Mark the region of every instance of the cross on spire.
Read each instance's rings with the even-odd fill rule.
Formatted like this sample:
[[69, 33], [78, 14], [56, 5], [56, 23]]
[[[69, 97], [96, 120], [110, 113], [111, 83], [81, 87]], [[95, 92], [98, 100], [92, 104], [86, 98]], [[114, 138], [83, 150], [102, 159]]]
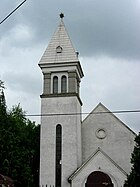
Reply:
[[62, 12], [60, 15], [61, 20], [62, 18], [63, 20], [64, 15]]

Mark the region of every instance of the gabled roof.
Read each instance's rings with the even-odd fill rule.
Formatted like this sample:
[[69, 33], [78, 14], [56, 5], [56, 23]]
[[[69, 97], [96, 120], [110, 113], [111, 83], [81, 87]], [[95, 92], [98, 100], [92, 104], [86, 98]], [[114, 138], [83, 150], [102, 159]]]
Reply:
[[99, 114], [103, 113], [106, 114], [104, 113], [111, 115], [118, 120], [121, 124], [135, 135], [137, 134], [131, 129], [123, 122], [115, 115], [112, 113], [114, 112], [112, 112], [101, 103], [99, 103], [89, 114], [83, 121], [82, 124], [85, 120], [86, 122], [86, 118], [87, 119], [91, 116], [89, 115], [95, 114]]
[[79, 61], [77, 56], [78, 56], [74, 49], [70, 39], [67, 32], [62, 18], [60, 22], [60, 23], [50, 42], [41, 59], [39, 63], [39, 64], [50, 63], [60, 63], [73, 62], [77, 62]]
[[86, 161], [82, 164], [80, 168], [79, 168], [70, 176], [68, 180], [70, 181], [74, 179], [89, 163], [90, 165], [90, 163], [98, 154], [102, 154], [104, 157], [106, 159], [116, 168], [122, 173], [123, 173], [123, 175], [127, 176], [127, 173], [116, 163], [99, 147], [98, 148]]

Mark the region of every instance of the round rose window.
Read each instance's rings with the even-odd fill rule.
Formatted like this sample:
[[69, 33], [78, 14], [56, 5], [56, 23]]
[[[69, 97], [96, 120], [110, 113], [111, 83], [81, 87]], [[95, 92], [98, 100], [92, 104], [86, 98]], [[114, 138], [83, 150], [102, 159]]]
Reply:
[[106, 136], [107, 135], [105, 130], [103, 129], [98, 129], [96, 132], [96, 136], [100, 139], [104, 139]]

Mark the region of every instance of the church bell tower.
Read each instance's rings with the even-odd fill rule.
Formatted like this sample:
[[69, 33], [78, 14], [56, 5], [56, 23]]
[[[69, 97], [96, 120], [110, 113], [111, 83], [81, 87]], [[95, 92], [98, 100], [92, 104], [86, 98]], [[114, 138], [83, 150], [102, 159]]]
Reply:
[[61, 12], [60, 17], [60, 22], [57, 29], [52, 38], [39, 63], [41, 69], [43, 74], [43, 92], [41, 96], [41, 123], [40, 146], [40, 187], [70, 187], [68, 180], [69, 176], [81, 165], [81, 110], [82, 103], [79, 94], [80, 83], [83, 76], [83, 72], [80, 63], [78, 59], [78, 55], [75, 51], [66, 30], [63, 20], [64, 15]]

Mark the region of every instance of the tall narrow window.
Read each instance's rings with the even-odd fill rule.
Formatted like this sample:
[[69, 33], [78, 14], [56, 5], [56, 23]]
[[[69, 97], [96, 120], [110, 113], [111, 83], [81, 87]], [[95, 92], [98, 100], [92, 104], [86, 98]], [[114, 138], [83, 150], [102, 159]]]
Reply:
[[66, 93], [67, 91], [67, 78], [64, 74], [61, 78], [61, 93]]
[[59, 77], [55, 76], [53, 78], [53, 93], [58, 93], [58, 78]]
[[61, 169], [62, 171], [61, 166], [61, 161], [62, 157], [61, 159], [62, 151], [62, 127], [59, 123], [56, 127], [56, 159], [55, 174], [55, 187], [61, 187]]

